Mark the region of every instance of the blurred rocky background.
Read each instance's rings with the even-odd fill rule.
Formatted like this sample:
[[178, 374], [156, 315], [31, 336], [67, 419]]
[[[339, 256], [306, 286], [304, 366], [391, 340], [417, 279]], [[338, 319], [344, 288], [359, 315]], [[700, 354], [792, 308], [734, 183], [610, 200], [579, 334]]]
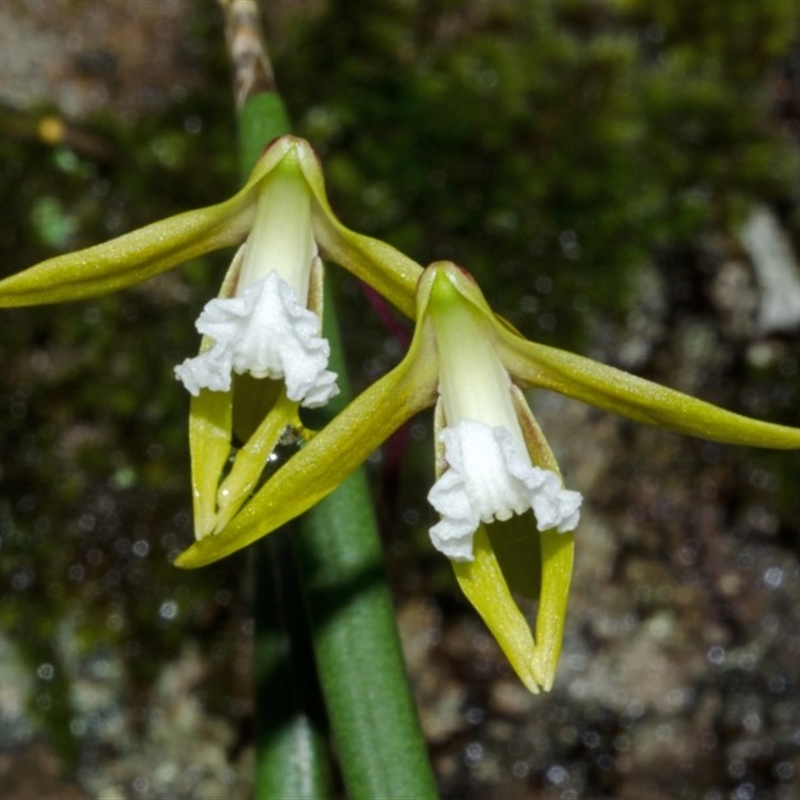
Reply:
[[[347, 225], [390, 241], [420, 261], [453, 259], [473, 271], [493, 305], [531, 338], [570, 348], [744, 413], [799, 425], [800, 359], [800, 4], [778, 0], [543, 0], [534, 3], [472, 0], [290, 0], [263, 3], [275, 68], [297, 128], [322, 154], [334, 207]], [[556, 685], [548, 696], [526, 694], [425, 537], [433, 516], [424, 498], [432, 475], [430, 417], [420, 417], [371, 464], [407, 661], [444, 798], [792, 799], [800, 795], [800, 579], [798, 531], [800, 455], [731, 448], [646, 429], [542, 392], [530, 399], [571, 486], [586, 494], [566, 641]], [[252, 792], [252, 564], [247, 552], [192, 574], [173, 569], [169, 562], [191, 539], [186, 422], [188, 399], [171, 370], [198, 345], [192, 321], [216, 289], [230, 254], [216, 254], [120, 295], [71, 305], [1, 312], [0, 331], [0, 798], [248, 798]], [[211, 0], [15, 0], [0, 4], [0, 247], [3, 276], [59, 252], [96, 243], [158, 218], [225, 198], [237, 184], [234, 114], [219, 11]], [[341, 303], [360, 327], [346, 330], [356, 383], [362, 387], [398, 361], [404, 347], [365, 307], [360, 288], [331, 269]]]

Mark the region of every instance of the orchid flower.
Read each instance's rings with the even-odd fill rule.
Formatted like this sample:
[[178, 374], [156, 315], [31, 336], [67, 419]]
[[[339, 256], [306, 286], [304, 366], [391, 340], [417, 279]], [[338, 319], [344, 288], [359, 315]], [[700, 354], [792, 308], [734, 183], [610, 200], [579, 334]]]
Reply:
[[[414, 310], [413, 292], [421, 267], [386, 244], [348, 230], [334, 217], [327, 200], [321, 168], [316, 155], [306, 141], [285, 135], [265, 150], [242, 189], [226, 202], [170, 217], [97, 246], [52, 258], [0, 282], [0, 307], [15, 307], [90, 298], [132, 286], [204, 253], [227, 247], [238, 247], [217, 298], [208, 301], [195, 325], [203, 336], [199, 353], [176, 367], [175, 373], [191, 394], [190, 437], [196, 536], [201, 536], [223, 524], [238, 511], [261, 475], [281, 436], [290, 428], [305, 433], [298, 416], [298, 405], [320, 406], [336, 393], [335, 375], [327, 370], [328, 344], [321, 335], [323, 257], [345, 267], [410, 316]], [[234, 435], [242, 447], [233, 451]]]
[[[525, 389], [545, 388], [644, 423], [721, 442], [785, 449], [800, 448], [800, 430], [747, 418], [583, 357], [527, 340], [494, 313], [467, 272], [448, 262], [438, 262], [425, 269], [416, 292], [416, 328], [409, 351], [399, 365], [367, 389], [287, 461], [243, 505], [237, 514], [196, 542], [176, 559], [179, 567], [199, 567], [229, 555], [298, 516], [331, 492], [398, 427], [426, 407], [436, 405], [436, 482], [428, 497], [443, 518], [431, 528], [432, 542], [450, 558], [459, 585], [485, 621], [525, 685], [533, 692], [552, 687], [561, 644], [573, 559], [573, 529], [577, 522], [581, 496], [563, 486], [556, 461], [526, 402]], [[516, 598], [539, 599], [533, 631]]]

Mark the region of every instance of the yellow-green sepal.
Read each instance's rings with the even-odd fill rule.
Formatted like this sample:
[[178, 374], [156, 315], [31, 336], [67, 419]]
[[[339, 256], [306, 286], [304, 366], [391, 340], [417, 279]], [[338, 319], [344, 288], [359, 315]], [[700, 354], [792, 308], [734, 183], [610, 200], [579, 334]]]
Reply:
[[0, 281], [0, 307], [16, 307], [86, 299], [127, 288], [147, 280], [186, 261], [217, 249], [241, 244], [253, 224], [257, 186], [288, 153], [294, 150], [299, 140], [284, 136], [265, 151], [243, 187], [231, 198], [218, 204], [182, 213], [143, 227], [104, 243], [71, 253], [54, 257]]
[[342, 224], [333, 213], [326, 195], [323, 173], [317, 155], [305, 140], [296, 140], [296, 154], [304, 174], [315, 199], [315, 208], [312, 218], [315, 238], [322, 253], [325, 257], [350, 271], [354, 276], [368, 284], [409, 318], [414, 318], [416, 288], [423, 269], [419, 264], [384, 242], [352, 231]]
[[780, 449], [800, 448], [800, 429], [765, 422], [727, 411], [717, 406], [617, 369], [565, 351], [527, 341], [497, 324], [500, 355], [517, 382], [551, 390], [638, 422], [657, 426], [676, 432], [725, 443]]
[[373, 287], [410, 318], [414, 316], [416, 284], [422, 270], [418, 264], [387, 244], [349, 230], [334, 216], [327, 199], [322, 171], [316, 155], [307, 141], [286, 135], [265, 150], [241, 190], [225, 202], [183, 213], [151, 224], [102, 244], [49, 259], [0, 282], [0, 308], [61, 302], [94, 297], [133, 286], [186, 261], [217, 249], [240, 244], [252, 228], [258, 187], [284, 159], [293, 160], [300, 166], [314, 197], [313, 229], [323, 253]]
[[14, 307], [70, 301], [94, 297], [133, 286], [190, 259], [219, 248], [235, 244], [244, 237], [252, 221], [238, 196], [227, 202], [198, 210], [186, 212], [141, 228], [105, 243], [75, 252], [48, 259], [0, 282], [0, 307]]
[[784, 449], [800, 448], [800, 429], [760, 421], [727, 411], [712, 404], [572, 353], [526, 340], [507, 322], [494, 314], [471, 276], [451, 264], [442, 263], [434, 266], [446, 272], [451, 282], [466, 299], [489, 320], [501, 360], [516, 383], [528, 387], [545, 388], [639, 422], [658, 426], [680, 433], [732, 444]]
[[280, 140], [265, 152], [242, 189], [226, 201], [207, 207], [182, 213], [146, 226], [102, 244], [46, 260], [0, 282], [0, 307], [13, 307], [78, 300], [101, 295], [133, 286], [186, 261], [214, 250], [238, 244], [245, 238], [253, 222], [256, 186], [280, 161], [292, 147], [292, 142]]

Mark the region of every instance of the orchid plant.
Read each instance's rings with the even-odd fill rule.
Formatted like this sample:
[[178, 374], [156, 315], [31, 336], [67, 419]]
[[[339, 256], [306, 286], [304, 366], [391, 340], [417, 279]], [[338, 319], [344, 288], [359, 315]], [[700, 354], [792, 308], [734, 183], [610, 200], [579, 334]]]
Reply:
[[[175, 367], [176, 376], [191, 394], [190, 439], [196, 541], [175, 561], [179, 567], [200, 567], [232, 554], [298, 516], [329, 494], [401, 425], [422, 410], [435, 405], [435, 480], [427, 498], [441, 519], [429, 529], [432, 545], [450, 559], [459, 585], [489, 627], [525, 686], [533, 692], [552, 687], [562, 638], [582, 496], [565, 487], [554, 456], [527, 403], [525, 391], [542, 387], [643, 423], [722, 442], [785, 449], [800, 447], [800, 430], [747, 418], [574, 354], [529, 341], [493, 311], [471, 275], [451, 262], [436, 262], [425, 269], [389, 245], [351, 231], [338, 221], [328, 204], [320, 164], [308, 142], [285, 135], [267, 148], [241, 190], [226, 202], [166, 219], [101, 245], [51, 259], [0, 282], [0, 308], [83, 299], [129, 287], [203, 253], [223, 247], [238, 247], [218, 296], [207, 303], [195, 325], [202, 336], [199, 353]], [[337, 393], [336, 375], [328, 369], [329, 345], [321, 334], [323, 259], [340, 265], [415, 321], [414, 337], [402, 362], [367, 389], [317, 433], [304, 427], [298, 407], [322, 406]], [[277, 445], [290, 438], [300, 444], [276, 470], [271, 463]], [[522, 609], [521, 598], [539, 600], [532, 628]]]

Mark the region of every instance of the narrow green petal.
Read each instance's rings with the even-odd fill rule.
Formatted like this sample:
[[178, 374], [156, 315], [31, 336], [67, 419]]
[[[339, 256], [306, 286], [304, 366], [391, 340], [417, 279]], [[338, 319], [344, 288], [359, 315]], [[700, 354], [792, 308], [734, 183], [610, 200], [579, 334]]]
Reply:
[[[560, 533], [555, 530], [538, 532], [530, 514], [514, 518], [513, 524], [494, 522], [477, 530], [473, 542], [475, 561], [453, 562], [453, 569], [461, 589], [481, 616], [517, 674], [528, 689], [535, 693], [542, 689], [547, 692], [552, 688], [563, 640], [575, 548], [573, 533]], [[518, 593], [529, 599], [539, 599], [534, 636], [512, 593]], [[507, 536], [521, 533], [527, 527], [525, 538], [508, 541]], [[539, 578], [542, 582], [535, 596], [530, 594], [530, 588]], [[536, 575], [522, 576], [523, 564], [526, 569], [537, 570]]]
[[243, 446], [235, 454], [230, 472], [220, 484], [217, 494], [217, 515], [214, 521], [214, 531], [222, 531], [247, 501], [254, 487], [262, 477], [265, 468], [282, 434], [288, 427], [299, 428], [298, 402], [287, 399], [284, 388], [275, 404]]
[[223, 531], [197, 541], [176, 560], [176, 566], [188, 568], [199, 567], [220, 559], [244, 547], [301, 514], [330, 493], [370, 455], [383, 441], [412, 416], [435, 401], [438, 364], [428, 342], [417, 359], [417, 347], [413, 346], [401, 364], [365, 391], [275, 473]]
[[709, 403], [575, 354], [525, 340], [498, 326], [501, 357], [514, 379], [527, 385], [548, 389], [642, 423], [654, 425], [680, 433], [725, 443], [780, 449], [800, 448], [800, 429], [760, 421], [727, 411]]
[[474, 560], [467, 562], [452, 562], [457, 581], [465, 595], [478, 612], [505, 654], [517, 674], [527, 688], [533, 693], [538, 693], [541, 681], [534, 668], [535, 645], [530, 626], [518, 606], [509, 589], [484, 527], [480, 526], [476, 532], [473, 540]]
[[[574, 557], [574, 538], [572, 533], [560, 533], [555, 530], [537, 532], [532, 514], [526, 514], [501, 523], [494, 522], [478, 529], [473, 540], [474, 562], [453, 562], [454, 571], [462, 590], [484, 620], [514, 669], [529, 690], [536, 693], [540, 688], [547, 692], [552, 688], [562, 645]], [[515, 595], [538, 601], [534, 635], [518, 604]], [[536, 574], [522, 575], [524, 569]]]
[[412, 320], [415, 315], [415, 296], [418, 281], [422, 273], [422, 267], [399, 251], [384, 242], [351, 231], [336, 218], [327, 199], [322, 171], [317, 157], [310, 145], [301, 140], [296, 151], [303, 171], [316, 200], [317, 210], [313, 218], [314, 233], [321, 251], [325, 257], [347, 269], [355, 276], [369, 285]]
[[539, 533], [542, 565], [542, 583], [536, 619], [536, 646], [533, 656], [532, 670], [538, 682], [546, 692], [552, 688], [562, 644], [574, 558], [574, 537], [572, 532], [560, 533], [554, 529]]
[[453, 562], [454, 571], [462, 590], [484, 620], [517, 674], [531, 692], [536, 693], [541, 689], [548, 691], [552, 688], [562, 644], [574, 555], [574, 539], [571, 533], [562, 534], [554, 530], [537, 533], [530, 519], [530, 538], [538, 537], [541, 554], [541, 585], [534, 637], [529, 624], [513, 596], [505, 574], [490, 541], [485, 527], [481, 525], [474, 537], [474, 560], [470, 562]]
[[201, 539], [213, 530], [216, 520], [216, 500], [220, 477], [230, 455], [232, 419], [232, 392], [214, 392], [204, 388], [198, 396], [191, 399], [190, 406], [189, 431], [195, 536]]

